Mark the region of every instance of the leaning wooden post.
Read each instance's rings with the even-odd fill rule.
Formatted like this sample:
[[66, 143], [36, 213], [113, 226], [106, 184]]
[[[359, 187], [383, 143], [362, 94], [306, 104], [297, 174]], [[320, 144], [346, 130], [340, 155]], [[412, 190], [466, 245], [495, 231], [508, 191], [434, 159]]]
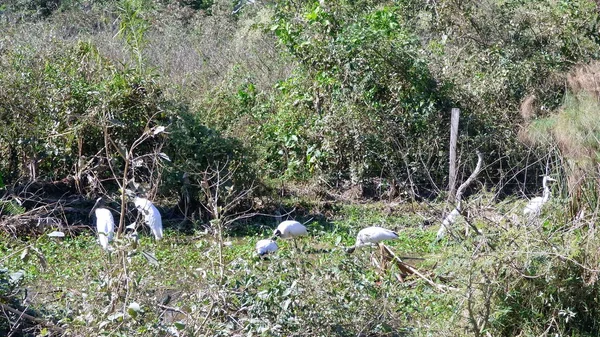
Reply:
[[454, 107], [451, 111], [451, 120], [450, 141], [449, 164], [449, 180], [448, 193], [449, 191], [448, 200], [450, 203], [454, 203], [455, 201], [456, 177], [457, 179], [456, 168], [456, 152], [458, 132], [460, 109]]

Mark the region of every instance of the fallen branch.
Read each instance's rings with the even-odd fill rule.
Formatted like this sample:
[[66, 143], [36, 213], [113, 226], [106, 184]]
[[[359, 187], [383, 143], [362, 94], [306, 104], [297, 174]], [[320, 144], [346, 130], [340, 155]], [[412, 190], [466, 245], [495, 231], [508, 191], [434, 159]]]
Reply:
[[447, 286], [438, 284], [433, 281], [421, 273], [414, 267], [404, 262], [388, 247], [384, 244], [380, 242], [380, 247], [386, 254], [388, 256], [392, 257], [396, 264], [400, 269], [402, 271], [406, 273], [416, 275], [427, 282], [429, 284], [440, 291], [445, 292], [445, 290], [449, 290], [458, 291], [459, 289], [452, 287]]
[[26, 319], [30, 321], [41, 325], [49, 329], [58, 332], [63, 333], [66, 331], [62, 328], [57, 326], [51, 322], [46, 320], [35, 317], [20, 311], [5, 304], [0, 303], [0, 307], [4, 310], [12, 313]]

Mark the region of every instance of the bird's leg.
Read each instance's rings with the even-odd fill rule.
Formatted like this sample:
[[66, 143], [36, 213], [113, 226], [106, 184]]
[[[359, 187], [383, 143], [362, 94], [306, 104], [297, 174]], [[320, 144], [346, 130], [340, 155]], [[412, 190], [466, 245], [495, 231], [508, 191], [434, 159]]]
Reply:
[[292, 240], [294, 241], [294, 245], [296, 252], [301, 252], [300, 248], [299, 247], [297, 242], [298, 240], [299, 239], [295, 238]]
[[373, 265], [379, 269], [380, 267], [379, 263], [375, 257], [375, 255], [373, 251], [373, 245], [371, 244], [369, 244], [370, 256], [370, 260], [372, 264]]
[[386, 264], [386, 260], [385, 251], [383, 243], [378, 243], [379, 249], [380, 251], [381, 261], [380, 265], [382, 272], [386, 272], [385, 271], [387, 267]]

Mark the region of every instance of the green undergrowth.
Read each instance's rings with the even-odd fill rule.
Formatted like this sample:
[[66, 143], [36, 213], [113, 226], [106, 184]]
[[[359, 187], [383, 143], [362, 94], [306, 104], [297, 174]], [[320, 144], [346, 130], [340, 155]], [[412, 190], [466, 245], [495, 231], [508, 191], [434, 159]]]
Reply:
[[[114, 251], [110, 255], [100, 249], [92, 233], [59, 239], [43, 236], [26, 241], [5, 237], [0, 240], [0, 265], [11, 271], [24, 271], [23, 286], [27, 290], [21, 299], [38, 316], [53, 322], [74, 336], [104, 335], [109, 336], [358, 336], [535, 336], [547, 331], [560, 335], [593, 336], [600, 329], [595, 322], [598, 313], [597, 256], [598, 244], [592, 219], [583, 219], [576, 223], [548, 208], [539, 219], [512, 218], [508, 212], [494, 214], [491, 205], [485, 216], [473, 211], [469, 219], [484, 234], [464, 233], [464, 226], [453, 227], [453, 234], [434, 244], [438, 225], [426, 226], [408, 205], [393, 205], [391, 212], [383, 203], [364, 205], [339, 204], [333, 217], [319, 217], [309, 214], [297, 214], [296, 219], [306, 223], [310, 235], [297, 241], [278, 241], [280, 251], [266, 258], [259, 258], [254, 251], [255, 242], [271, 235], [276, 222], [250, 223], [242, 231], [225, 234], [221, 246], [210, 231], [183, 234], [167, 227], [164, 240], [154, 242], [147, 231], [141, 233], [140, 249], [134, 250], [125, 238], [113, 242]], [[394, 265], [384, 273], [373, 265], [373, 260], [380, 261], [377, 247], [359, 249], [353, 254], [347, 254], [344, 248], [353, 244], [356, 232], [372, 224], [396, 230], [400, 238], [386, 243], [399, 257], [416, 268], [422, 276], [408, 276]], [[489, 218], [501, 215], [508, 219], [490, 222]], [[512, 208], [506, 204], [500, 204], [501, 209]], [[512, 209], [521, 209], [519, 201]]]
[[[353, 336], [363, 331], [381, 335], [407, 335], [417, 329], [415, 317], [431, 319], [438, 315], [447, 316], [451, 315], [452, 301], [416, 279], [403, 284], [397, 280], [398, 269], [394, 266], [389, 273], [381, 273], [370, 262], [371, 256], [377, 257], [378, 250], [366, 248], [349, 256], [344, 248], [353, 244], [359, 228], [374, 224], [397, 229], [401, 238], [388, 245], [402, 256], [425, 257], [430, 251], [431, 233], [424, 232], [418, 227], [407, 227], [403, 218], [387, 218], [380, 213], [362, 212], [353, 206], [344, 209], [343, 214], [354, 213], [350, 220], [307, 221], [310, 236], [296, 242], [280, 241], [278, 253], [262, 260], [253, 252], [256, 241], [271, 236], [274, 224], [258, 226], [253, 235], [249, 229], [244, 236], [234, 235], [225, 237], [223, 248], [223, 269], [220, 268], [219, 246], [211, 234], [184, 235], [167, 230], [164, 240], [155, 243], [147, 234], [142, 232], [141, 249], [128, 259], [117, 250], [109, 255], [101, 250], [92, 234], [58, 240], [44, 236], [27, 242], [5, 238], [0, 243], [1, 263], [12, 270], [23, 270], [30, 300], [38, 311], [76, 335], [89, 335], [99, 333], [107, 335], [168, 335], [173, 328], [181, 335], [230, 335], [236, 333], [261, 336], [305, 335], [326, 336], [332, 335]], [[133, 317], [123, 309], [133, 302], [140, 303], [142, 313]], [[23, 251], [29, 244], [41, 253], [22, 259]], [[147, 261], [142, 251], [154, 256], [158, 262], [156, 266]], [[178, 312], [166, 308], [177, 308]]]

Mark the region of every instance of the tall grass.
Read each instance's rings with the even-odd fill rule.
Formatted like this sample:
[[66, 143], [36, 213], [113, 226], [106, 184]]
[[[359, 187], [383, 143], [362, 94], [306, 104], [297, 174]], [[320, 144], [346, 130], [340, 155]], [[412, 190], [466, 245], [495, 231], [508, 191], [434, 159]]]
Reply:
[[538, 145], [557, 148], [562, 156], [570, 194], [574, 197], [573, 202], [577, 211], [581, 208], [580, 201], [591, 210], [595, 210], [599, 205], [596, 198], [590, 198], [590, 188], [593, 194], [597, 194], [599, 187], [595, 182], [600, 175], [599, 169], [597, 164], [600, 157], [600, 80], [600, 67], [597, 62], [589, 65], [576, 67], [569, 75], [568, 80], [570, 92], [566, 94], [561, 108], [556, 112], [548, 116], [532, 120], [521, 134], [522, 139]]

